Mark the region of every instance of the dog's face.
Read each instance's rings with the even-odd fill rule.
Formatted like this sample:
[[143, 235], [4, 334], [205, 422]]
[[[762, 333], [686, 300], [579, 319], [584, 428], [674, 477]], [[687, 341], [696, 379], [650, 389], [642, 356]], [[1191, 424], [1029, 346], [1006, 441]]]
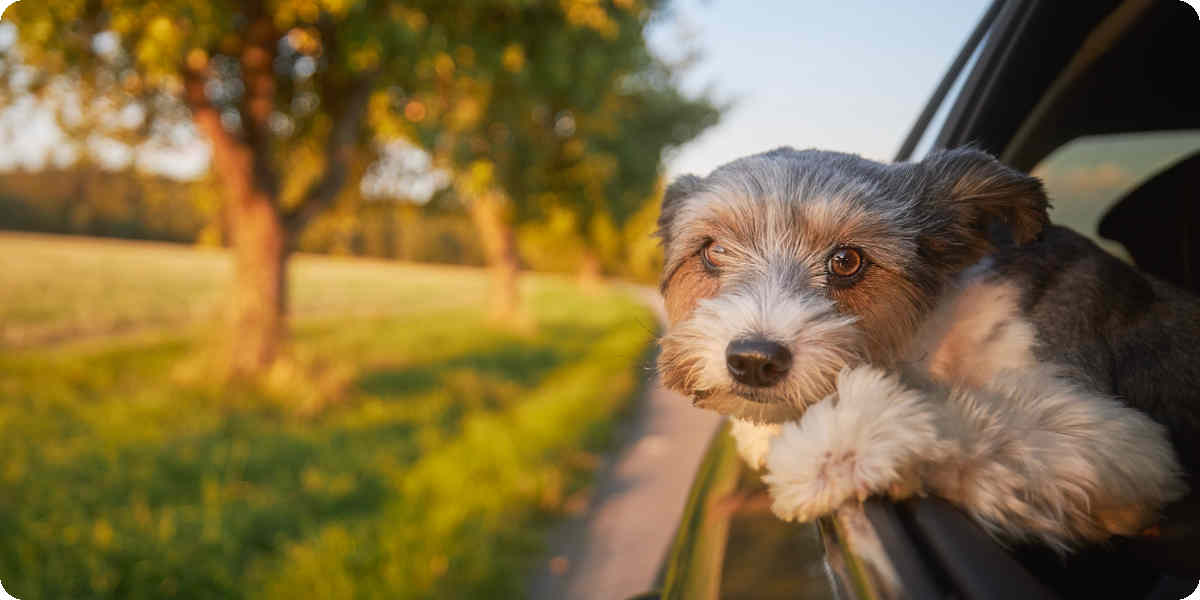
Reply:
[[696, 405], [755, 422], [781, 422], [799, 417], [806, 406], [832, 393], [836, 375], [845, 367], [864, 361], [892, 365], [950, 278], [982, 257], [999, 237], [1022, 243], [1035, 237], [1047, 221], [1045, 196], [1038, 181], [1007, 168], [980, 151], [960, 150], [937, 153], [921, 163], [886, 165], [844, 154], [783, 148], [726, 164], [704, 179], [687, 175], [668, 187], [659, 224], [666, 255], [662, 285], [670, 328], [661, 341], [659, 369], [666, 386], [691, 397]]

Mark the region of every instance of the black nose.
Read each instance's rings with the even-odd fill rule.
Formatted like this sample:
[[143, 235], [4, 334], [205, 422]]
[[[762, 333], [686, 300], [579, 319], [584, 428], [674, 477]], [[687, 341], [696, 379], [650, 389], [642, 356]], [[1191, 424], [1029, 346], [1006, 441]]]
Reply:
[[727, 368], [734, 379], [743, 384], [756, 387], [766, 387], [774, 385], [785, 376], [792, 363], [792, 354], [786, 347], [778, 343], [760, 338], [734, 340], [728, 345], [726, 351]]

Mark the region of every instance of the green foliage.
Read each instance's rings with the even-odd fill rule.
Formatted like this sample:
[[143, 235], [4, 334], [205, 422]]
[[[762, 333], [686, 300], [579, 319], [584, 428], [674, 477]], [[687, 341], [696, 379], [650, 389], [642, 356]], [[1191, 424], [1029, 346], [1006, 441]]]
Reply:
[[[415, 95], [401, 105], [405, 115], [381, 109], [372, 114], [383, 129], [401, 120], [460, 177], [460, 192], [471, 197], [494, 185], [513, 202], [513, 216], [518, 222], [545, 218], [560, 208], [576, 214], [576, 235], [588, 240], [594, 219], [606, 219], [619, 229], [642, 205], [657, 185], [664, 153], [687, 142], [717, 121], [721, 109], [706, 97], [688, 98], [679, 91], [676, 79], [683, 66], [666, 64], [649, 52], [644, 34], [652, 19], [662, 18], [666, 2], [633, 0], [609, 2], [571, 0], [560, 2], [478, 2], [454, 9], [460, 18], [441, 24], [447, 38], [471, 51], [435, 56], [433, 70], [441, 69], [446, 85], [434, 92]], [[414, 105], [444, 118], [414, 121], [407, 112]]]
[[588, 253], [599, 261], [604, 273], [646, 284], [655, 283], [660, 275], [662, 262], [662, 250], [655, 235], [660, 204], [656, 194], [645, 201], [641, 207], [619, 229], [606, 214], [594, 219], [583, 237], [578, 232], [583, 228], [576, 213], [561, 207], [550, 210], [547, 217], [524, 224], [517, 232], [522, 255], [530, 268], [538, 271], [572, 273], [579, 273]]
[[484, 263], [484, 257], [478, 233], [468, 218], [460, 213], [445, 214], [412, 206], [383, 202], [342, 202], [313, 222], [296, 241], [300, 251], [399, 259], [404, 261], [445, 263], [476, 266]]
[[[245, 2], [229, 0], [200, 3], [172, 0], [149, 3], [138, 0], [104, 0], [17, 4], [6, 15], [20, 27], [24, 59], [51, 75], [77, 70], [83, 83], [100, 93], [128, 94], [126, 100], [141, 99], [141, 92], [180, 95], [189, 71], [213, 68], [212, 79], [220, 84], [242, 86], [244, 53], [268, 35], [273, 47], [278, 40], [275, 110], [295, 119], [301, 133], [321, 128], [340, 100], [328, 94], [342, 90], [350, 79], [377, 71], [381, 76], [409, 82], [415, 60], [434, 39], [421, 35], [428, 20], [415, 8], [405, 8], [391, 3], [354, 0], [274, 0]], [[234, 110], [249, 89], [210, 89], [210, 100]], [[104, 32], [116, 33], [115, 46], [106, 50], [96, 44], [94, 35]], [[321, 62], [315, 70], [294, 68], [305, 56]], [[319, 106], [292, 102], [305, 94], [318, 94]], [[104, 74], [113, 72], [138, 77], [136, 84]], [[303, 140], [303, 136], [279, 136], [284, 139]]]
[[[479, 163], [490, 165], [484, 186], [497, 186], [516, 204], [518, 218], [539, 216], [549, 206], [564, 206], [579, 213], [583, 234], [595, 216], [605, 215], [618, 226], [637, 210], [657, 182], [663, 152], [693, 138], [716, 121], [720, 111], [706, 98], [687, 98], [677, 90], [677, 65], [667, 65], [648, 52], [644, 32], [652, 19], [661, 18], [665, 2], [658, 0], [483, 0], [478, 2], [330, 0], [219, 1], [209, 2], [105, 0], [98, 2], [21, 3], [10, 14], [20, 26], [25, 59], [48, 73], [72, 73], [75, 87], [109, 99], [117, 107], [136, 101], [153, 109], [164, 93], [181, 99], [188, 78], [204, 74], [207, 101], [241, 124], [253, 146], [256, 136], [267, 136], [276, 164], [284, 164], [281, 202], [286, 208], [298, 204], [329, 167], [327, 149], [357, 85], [367, 84], [372, 91], [366, 118], [376, 140], [410, 138], [438, 156], [440, 163], [465, 177]], [[273, 63], [271, 131], [254, 132], [255, 90], [264, 83], [250, 79], [259, 46]], [[117, 49], [106, 53], [96, 49], [95, 35], [102, 32], [116, 33]]]
[[[290, 399], [311, 377], [277, 366], [261, 384], [223, 385], [189, 373], [204, 346], [202, 334], [189, 333], [4, 351], [0, 360], [0, 479], [0, 577], [18, 598], [301, 597], [421, 598], [520, 597], [522, 583], [548, 524], [582, 487], [611, 420], [629, 400], [639, 379], [636, 368], [651, 337], [649, 314], [616, 291], [581, 295], [570, 284], [539, 276], [525, 281], [538, 334], [498, 330], [484, 317], [484, 274], [469, 270], [401, 267], [376, 262], [298, 258], [293, 273], [297, 305], [311, 307], [358, 307], [366, 315], [301, 319], [291, 345], [299, 364], [339, 373], [340, 389], [315, 410], [299, 414]], [[120, 245], [95, 243], [85, 254], [105, 258], [110, 280], [136, 278], [164, 265], [181, 276], [160, 286], [187, 286], [187, 274], [210, 259], [207, 252], [195, 263], [181, 262], [189, 252], [169, 247], [147, 249], [145, 263], [124, 262]], [[211, 286], [203, 266], [192, 290]], [[122, 294], [142, 295], [144, 290], [112, 288]]]
[[[81, 140], [99, 134], [133, 143], [148, 140], [170, 147], [179, 124], [192, 119], [214, 148], [214, 165], [231, 196], [244, 195], [250, 185], [267, 196], [290, 230], [298, 231], [330, 204], [344, 183], [354, 152], [369, 152], [371, 139], [361, 127], [372, 90], [432, 85], [415, 67], [421, 57], [440, 48], [439, 37], [429, 35], [428, 19], [419, 6], [357, 0], [227, 0], [199, 3], [176, 1], [104, 0], [95, 2], [28, 3], [9, 12], [21, 32], [20, 59], [37, 69], [32, 89], [59, 112], [59, 122]], [[139, 124], [123, 128], [108, 125], [127, 107], [135, 107], [147, 115]]]

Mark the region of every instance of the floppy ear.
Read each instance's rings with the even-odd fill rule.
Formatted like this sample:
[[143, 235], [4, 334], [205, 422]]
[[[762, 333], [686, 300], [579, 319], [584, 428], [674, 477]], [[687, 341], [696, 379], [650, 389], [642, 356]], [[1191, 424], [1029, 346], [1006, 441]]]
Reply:
[[656, 235], [660, 238], [665, 250], [669, 247], [671, 240], [671, 231], [674, 220], [685, 199], [699, 191], [703, 186], [703, 180], [695, 175], [683, 175], [678, 178], [666, 188], [663, 197]]
[[958, 233], [977, 237], [973, 240], [961, 240], [970, 245], [990, 246], [997, 236], [1006, 236], [1019, 245], [1035, 240], [1049, 221], [1048, 213], [1049, 203], [1040, 180], [1008, 167], [989, 154], [971, 147], [935, 152], [922, 162], [929, 185], [930, 200], [947, 213]]

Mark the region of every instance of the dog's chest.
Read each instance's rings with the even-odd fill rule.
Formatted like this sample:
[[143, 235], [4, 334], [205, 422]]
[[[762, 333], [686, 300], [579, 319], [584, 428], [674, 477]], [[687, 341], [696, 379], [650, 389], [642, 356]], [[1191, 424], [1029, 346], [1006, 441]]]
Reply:
[[1037, 363], [1034, 354], [1037, 338], [1033, 325], [1023, 317], [1019, 307], [1020, 291], [1015, 286], [1001, 282], [977, 280], [967, 283], [946, 297], [923, 323], [909, 348], [904, 353], [905, 361], [931, 376], [934, 380], [949, 384], [983, 385], [1001, 371], [1028, 367]]

